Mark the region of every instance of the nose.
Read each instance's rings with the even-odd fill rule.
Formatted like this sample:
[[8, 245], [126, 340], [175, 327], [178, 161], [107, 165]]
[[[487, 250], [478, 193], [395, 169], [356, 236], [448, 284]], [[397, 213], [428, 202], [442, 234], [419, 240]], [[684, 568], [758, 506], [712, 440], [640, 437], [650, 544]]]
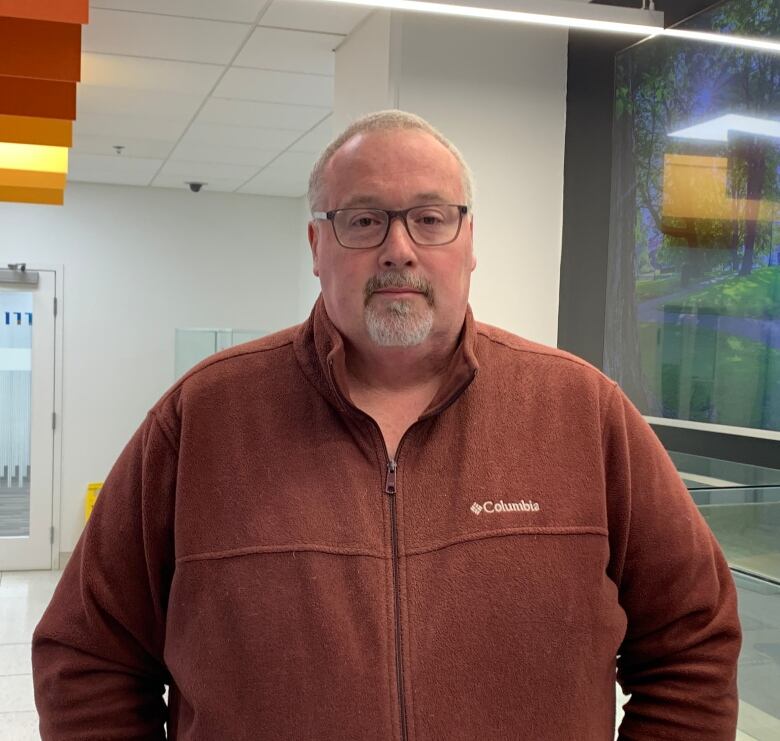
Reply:
[[396, 217], [392, 219], [386, 239], [380, 246], [378, 258], [381, 266], [385, 269], [413, 266], [417, 260], [415, 245], [408, 232], [402, 218]]

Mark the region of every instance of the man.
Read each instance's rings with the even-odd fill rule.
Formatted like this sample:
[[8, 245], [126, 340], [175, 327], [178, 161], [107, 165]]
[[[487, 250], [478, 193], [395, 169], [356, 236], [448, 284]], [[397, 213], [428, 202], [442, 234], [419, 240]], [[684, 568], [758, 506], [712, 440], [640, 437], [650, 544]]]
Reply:
[[[453, 740], [603, 741], [613, 738], [615, 670], [629, 699], [620, 734], [624, 740], [732, 741], [736, 714], [735, 668], [740, 640], [733, 583], [723, 556], [655, 436], [613, 383], [581, 360], [473, 321], [467, 302], [473, 258], [470, 176], [457, 150], [420, 118], [386, 111], [357, 121], [327, 149], [311, 174], [309, 239], [323, 294], [305, 324], [211, 357], [162, 397], [120, 457], [33, 641], [35, 685], [43, 739], [163, 738], [194, 739]], [[164, 683], [170, 685], [168, 710], [161, 698]]]

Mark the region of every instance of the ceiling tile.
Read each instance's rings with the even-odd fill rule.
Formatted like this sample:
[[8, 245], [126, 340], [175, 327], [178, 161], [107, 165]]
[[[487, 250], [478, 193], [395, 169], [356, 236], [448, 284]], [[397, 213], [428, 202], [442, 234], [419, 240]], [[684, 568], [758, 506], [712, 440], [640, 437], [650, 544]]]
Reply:
[[280, 149], [265, 149], [249, 147], [241, 147], [188, 142], [181, 142], [173, 151], [170, 156], [171, 161], [180, 160], [202, 162], [214, 162], [241, 165], [251, 165], [257, 170], [279, 154]]
[[82, 84], [90, 84], [100, 86], [150, 90], [165, 90], [184, 94], [205, 95], [213, 88], [224, 68], [223, 66], [186, 62], [181, 62], [91, 53], [82, 53]]
[[217, 146], [254, 148], [280, 151], [289, 146], [300, 134], [294, 131], [251, 127], [244, 127], [195, 123], [190, 128], [182, 139], [183, 144], [205, 144]]
[[94, 9], [90, 14], [90, 23], [83, 29], [82, 46], [84, 51], [109, 53], [188, 61], [224, 64], [229, 62], [247, 35], [248, 25], [122, 11]]
[[271, 102], [290, 103], [331, 108], [333, 100], [333, 77], [316, 75], [240, 68], [230, 68], [213, 93], [217, 97]]
[[[213, 178], [203, 185], [203, 192], [234, 192], [241, 186], [245, 179], [237, 178]], [[173, 175], [160, 175], [153, 181], [152, 186], [157, 187], [188, 189], [189, 187], [179, 176]], [[204, 182], [192, 177], [191, 181], [200, 182]]]
[[286, 152], [265, 168], [237, 192], [244, 193], [298, 197], [303, 195], [307, 192], [309, 175], [317, 156], [308, 153]]
[[332, 116], [328, 116], [326, 119], [312, 129], [290, 147], [290, 151], [299, 152], [312, 153], [318, 155], [326, 148], [333, 138], [332, 123]]
[[183, 124], [189, 123], [203, 101], [203, 96], [183, 95], [172, 93], [168, 91], [138, 90], [80, 84], [77, 91], [78, 111], [79, 115], [86, 114], [145, 116], [175, 120], [181, 120]]
[[306, 131], [328, 114], [330, 109], [309, 106], [293, 105], [216, 98], [212, 97], [208, 100], [196, 119], [197, 122], [284, 129], [299, 131]]
[[258, 172], [258, 166], [243, 164], [244, 165], [213, 162], [197, 162], [177, 160], [166, 162], [159, 175], [177, 177], [182, 181], [210, 182], [218, 180], [237, 180], [244, 182]]
[[137, 185], [147, 185], [150, 181], [161, 164], [163, 160], [142, 158], [134, 158], [122, 156], [106, 156], [72, 153], [70, 157], [68, 180], [73, 181]]
[[91, 8], [113, 9], [145, 12], [188, 17], [249, 23], [254, 21], [261, 9], [265, 4], [267, 0], [220, 0], [216, 2], [212, 0], [95, 0], [89, 4]]
[[309, 0], [275, 0], [262, 17], [261, 24], [265, 26], [273, 26], [282, 28], [306, 30], [347, 35], [366, 17], [372, 12], [372, 8], [359, 7], [326, 3]]
[[335, 74], [335, 58], [334, 49], [343, 40], [344, 36], [258, 27], [254, 31], [234, 63], [237, 66], [331, 75]]
[[121, 138], [126, 137], [176, 142], [186, 129], [186, 122], [158, 118], [123, 116], [112, 116], [86, 113], [79, 115], [74, 125], [74, 135], [83, 135], [104, 136], [118, 139], [115, 144], [122, 144]]
[[121, 156], [126, 156], [138, 158], [166, 159], [175, 145], [173, 141], [127, 137], [122, 137], [118, 141], [116, 137], [95, 135], [74, 134], [73, 152], [83, 154], [95, 154], [117, 156], [112, 148], [118, 143], [125, 147]]

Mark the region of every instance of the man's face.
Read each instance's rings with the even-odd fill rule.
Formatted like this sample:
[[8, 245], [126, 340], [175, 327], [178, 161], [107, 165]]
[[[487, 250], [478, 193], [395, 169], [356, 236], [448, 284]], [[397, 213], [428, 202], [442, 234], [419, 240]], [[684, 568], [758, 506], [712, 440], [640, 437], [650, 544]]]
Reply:
[[[472, 244], [472, 225], [470, 216], [464, 216], [458, 237], [449, 244], [434, 246], [416, 245], [399, 218], [392, 220], [387, 238], [380, 246], [367, 249], [346, 249], [338, 243], [331, 223], [320, 221], [310, 223], [309, 235], [314, 261], [314, 272], [320, 279], [325, 306], [329, 316], [342, 335], [359, 347], [371, 343], [390, 346], [408, 346], [430, 341], [451, 342], [460, 329], [465, 315], [471, 273], [476, 265]], [[325, 169], [322, 210], [356, 207], [368, 207], [398, 210], [429, 204], [464, 204], [464, 195], [460, 168], [454, 156], [434, 138], [422, 131], [396, 130], [361, 134], [352, 138], [335, 153]]]

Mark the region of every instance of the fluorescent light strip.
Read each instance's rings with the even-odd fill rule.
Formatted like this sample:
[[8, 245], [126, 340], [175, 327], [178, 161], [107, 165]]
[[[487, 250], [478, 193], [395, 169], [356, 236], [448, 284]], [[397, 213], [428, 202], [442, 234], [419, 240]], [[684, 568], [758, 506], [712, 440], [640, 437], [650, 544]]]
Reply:
[[776, 41], [681, 29], [665, 29], [654, 26], [524, 12], [465, 6], [418, 0], [319, 0], [322, 2], [373, 7], [459, 17], [481, 19], [619, 33], [649, 37], [663, 36], [743, 48], [762, 50], [774, 53], [780, 53], [780, 42]]
[[493, 20], [518, 23], [585, 29], [646, 36], [657, 35], [664, 31], [660, 27], [552, 15], [447, 4], [420, 0], [321, 0], [321, 2], [375, 7], [458, 17]]
[[728, 46], [768, 51], [774, 53], [780, 53], [780, 42], [757, 38], [752, 38], [705, 32], [671, 28], [663, 30], [661, 35], [670, 37], [718, 44]]

